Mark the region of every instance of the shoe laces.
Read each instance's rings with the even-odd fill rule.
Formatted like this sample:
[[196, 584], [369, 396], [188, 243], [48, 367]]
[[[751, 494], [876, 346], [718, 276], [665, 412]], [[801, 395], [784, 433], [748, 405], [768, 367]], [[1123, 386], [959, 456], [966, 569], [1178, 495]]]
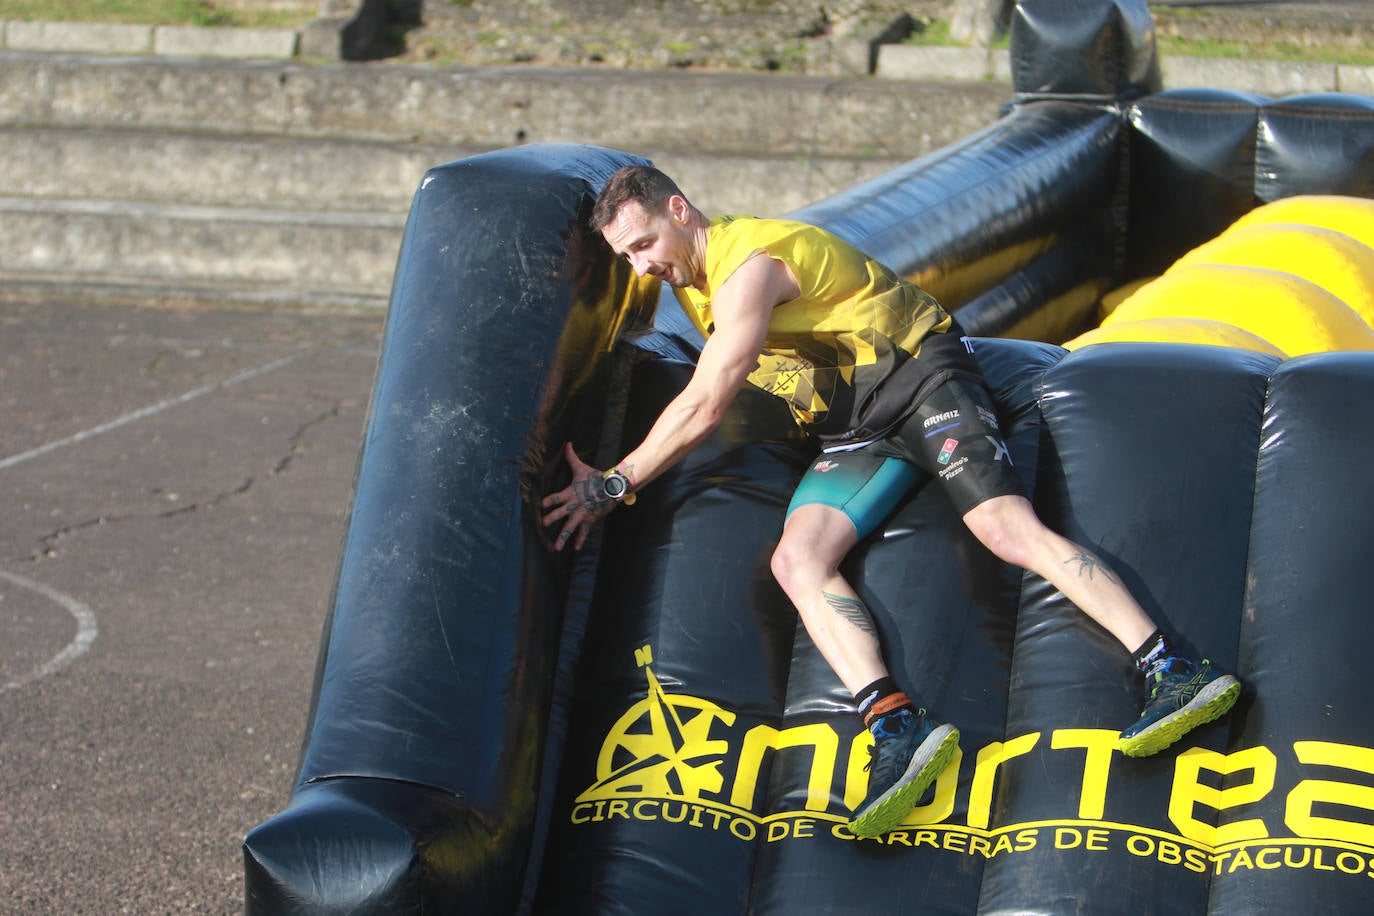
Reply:
[[906, 767], [910, 759], [914, 745], [911, 735], [925, 715], [925, 709], [914, 712], [903, 710], [884, 717], [880, 722], [899, 717], [902, 724], [896, 730], [888, 731], [885, 727], [881, 733], [875, 735], [873, 744], [869, 748], [870, 758], [864, 769], [871, 772], [873, 783], [894, 780]]
[[1175, 656], [1168, 656], [1154, 663], [1146, 673], [1146, 680], [1150, 688], [1150, 698], [1155, 698], [1178, 682], [1187, 680], [1196, 674], [1198, 667], [1186, 658]]
[[917, 716], [924, 715], [924, 710], [914, 713], [908, 708], [903, 708], [882, 716], [875, 721], [870, 728], [876, 742], [879, 738], [900, 736], [906, 732], [914, 723]]
[[1209, 659], [1203, 659], [1200, 664], [1195, 664], [1186, 659], [1174, 659], [1176, 663], [1160, 674], [1152, 685], [1150, 695], [1151, 700], [1173, 697], [1186, 697], [1190, 699], [1198, 694], [1201, 690], [1214, 677], [1209, 677], [1210, 663]]

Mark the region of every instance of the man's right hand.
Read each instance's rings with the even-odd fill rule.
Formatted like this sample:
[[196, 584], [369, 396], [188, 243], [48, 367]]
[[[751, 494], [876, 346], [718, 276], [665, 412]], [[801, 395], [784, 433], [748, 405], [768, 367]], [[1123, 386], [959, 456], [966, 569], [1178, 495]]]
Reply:
[[581, 549], [585, 543], [592, 526], [615, 508], [617, 502], [604, 494], [603, 473], [580, 460], [570, 442], [565, 447], [565, 457], [573, 475], [572, 483], [567, 487], [546, 497], [541, 504], [546, 511], [541, 521], [546, 528], [562, 522], [562, 527], [554, 541], [555, 550], [561, 551], [571, 540], [574, 549]]

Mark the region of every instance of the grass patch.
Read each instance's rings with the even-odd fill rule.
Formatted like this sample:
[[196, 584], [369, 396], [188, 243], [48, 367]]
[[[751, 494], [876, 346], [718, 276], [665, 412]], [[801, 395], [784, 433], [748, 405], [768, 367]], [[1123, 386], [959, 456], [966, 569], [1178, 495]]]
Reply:
[[918, 46], [957, 46], [961, 44], [950, 37], [950, 27], [948, 23], [940, 20], [920, 20], [908, 36], [903, 40], [903, 44]]
[[303, 1], [298, 9], [246, 9], [212, 0], [0, 0], [0, 20], [40, 22], [73, 22], [154, 25], [213, 26], [268, 28], [293, 28], [303, 25], [316, 17], [319, 3]]
[[1300, 63], [1334, 63], [1374, 67], [1374, 48], [1364, 49], [1334, 47], [1326, 48], [1311, 47], [1280, 41], [1259, 44], [1246, 42], [1229, 42], [1211, 39], [1188, 39], [1166, 36], [1157, 36], [1157, 50], [1160, 55], [1239, 59], [1270, 60]]
[[[1374, 67], [1374, 46], [1366, 44], [1358, 48], [1344, 46], [1316, 47], [1281, 41], [1253, 42], [1231, 42], [1212, 39], [1190, 39], [1156, 33], [1156, 47], [1159, 55], [1265, 60], [1299, 63], [1332, 63]], [[938, 19], [918, 20], [918, 26], [902, 42], [907, 45], [962, 47], [966, 45], [951, 38], [949, 24]], [[991, 48], [1005, 50], [1010, 47], [1009, 34], [1003, 33], [993, 41]], [[1202, 12], [1180, 8], [1171, 11], [1171, 15], [1202, 17]]]

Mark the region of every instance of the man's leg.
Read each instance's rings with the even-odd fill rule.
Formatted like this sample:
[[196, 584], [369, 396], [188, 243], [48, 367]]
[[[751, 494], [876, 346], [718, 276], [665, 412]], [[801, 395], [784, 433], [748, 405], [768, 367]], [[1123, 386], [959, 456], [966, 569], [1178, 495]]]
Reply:
[[799, 488], [772, 561], [773, 573], [796, 607], [813, 642], [853, 696], [873, 740], [868, 793], [848, 825], [856, 835], [883, 835], [900, 824], [953, 757], [958, 745], [958, 731], [951, 726], [932, 723], [896, 685], [885, 664], [875, 624], [866, 606], [839, 572], [839, 564], [866, 531], [908, 489], [914, 477], [908, 465], [851, 454], [835, 460], [823, 459]]
[[1117, 577], [1097, 556], [1044, 526], [1025, 497], [1000, 432], [992, 401], [984, 386], [954, 378], [932, 392], [894, 438], [894, 446], [904, 447], [912, 462], [935, 476], [957, 507], [970, 530], [1002, 560], [1037, 573], [1062, 591], [1074, 604], [1113, 635], [1131, 653], [1150, 694], [1140, 719], [1122, 732], [1117, 747], [1129, 756], [1154, 754], [1181, 738], [1186, 732], [1227, 712], [1239, 694], [1241, 685], [1234, 677], [1217, 673], [1207, 660], [1197, 663], [1177, 653]]
[[1065, 594], [1069, 600], [1108, 631], [1129, 651], [1134, 652], [1157, 630], [1154, 623], [1124, 587], [1117, 575], [1096, 556], [1043, 525], [1026, 498], [1014, 495], [993, 497], [964, 514], [965, 523], [978, 539], [1002, 560], [1040, 575]]
[[963, 518], [976, 537], [1004, 561], [1031, 570], [1053, 584], [1074, 604], [1113, 635], [1130, 653], [1145, 678], [1150, 697], [1139, 720], [1123, 731], [1117, 747], [1129, 756], [1147, 756], [1161, 751], [1198, 726], [1222, 716], [1232, 707], [1241, 690], [1237, 678], [1215, 672], [1207, 659], [1198, 664], [1175, 653], [1166, 638], [1113, 573], [1098, 557], [1044, 526], [1025, 497], [1004, 495], [989, 499], [968, 511]]
[[810, 504], [797, 507], [789, 517], [771, 563], [773, 574], [797, 609], [811, 639], [851, 694], [858, 694], [866, 686], [889, 674], [870, 612], [838, 570], [840, 563], [859, 539], [853, 523], [842, 511], [826, 505]]

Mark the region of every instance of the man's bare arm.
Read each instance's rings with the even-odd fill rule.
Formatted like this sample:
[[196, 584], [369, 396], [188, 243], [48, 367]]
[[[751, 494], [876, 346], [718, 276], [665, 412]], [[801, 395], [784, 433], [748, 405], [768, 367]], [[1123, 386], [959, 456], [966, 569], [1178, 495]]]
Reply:
[[703, 349], [694, 372], [686, 387], [665, 407], [643, 442], [618, 464], [638, 488], [681, 460], [719, 425], [726, 410], [758, 362], [773, 308], [797, 295], [797, 286], [787, 266], [761, 252], [744, 263], [715, 293], [712, 303], [715, 326]]
[[[751, 371], [756, 367], [774, 306], [798, 296], [798, 287], [788, 267], [762, 253], [747, 260], [716, 292], [712, 300], [715, 328], [702, 350], [696, 369], [685, 388], [665, 407], [642, 443], [616, 464], [636, 490], [658, 476], [689, 453], [714, 430]], [[545, 526], [565, 520], [558, 546], [575, 536], [577, 548], [584, 543], [590, 527], [610, 509], [606, 506], [585, 509], [577, 497], [589, 487], [577, 479], [597, 472], [578, 461], [573, 485], [545, 499]]]

